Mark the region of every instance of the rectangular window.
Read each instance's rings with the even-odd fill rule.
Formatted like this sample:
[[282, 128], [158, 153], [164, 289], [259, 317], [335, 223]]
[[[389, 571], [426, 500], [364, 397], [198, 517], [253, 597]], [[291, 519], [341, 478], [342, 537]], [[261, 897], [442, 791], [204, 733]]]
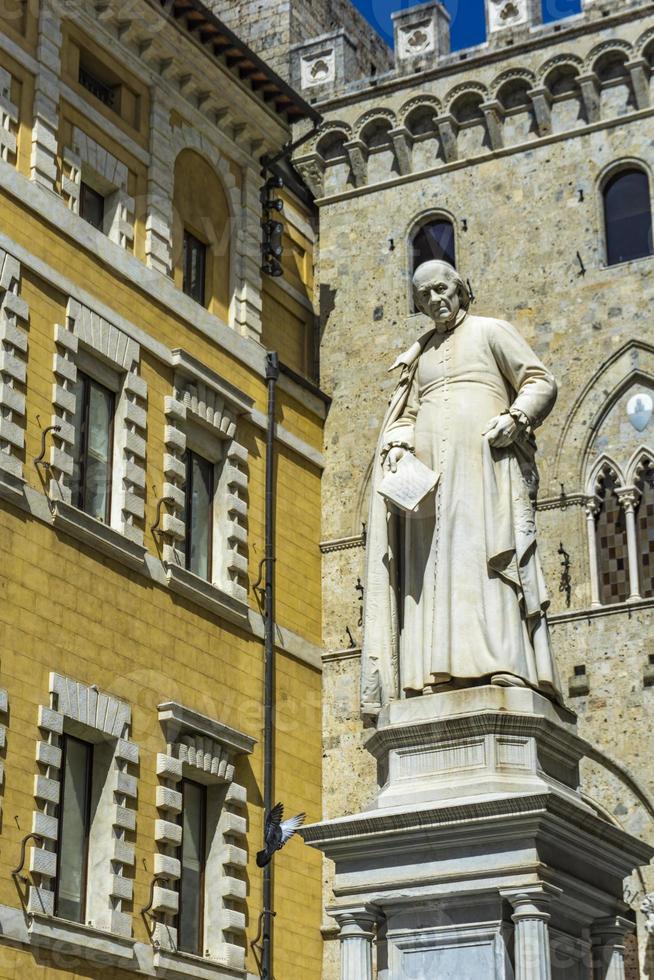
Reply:
[[82, 181], [80, 190], [79, 213], [81, 217], [98, 230], [104, 231], [104, 222], [105, 200], [104, 196]]
[[186, 497], [184, 518], [186, 529], [185, 556], [187, 569], [210, 581], [212, 572], [213, 501], [214, 495], [214, 464], [194, 452], [188, 451], [186, 455]]
[[116, 106], [118, 86], [112, 84], [102, 80], [94, 70], [83, 64], [81, 57], [78, 77], [79, 83], [96, 98], [108, 107], [115, 110]]
[[72, 477], [73, 503], [91, 516], [106, 523], [110, 522], [110, 510], [113, 440], [113, 421], [115, 406], [115, 397], [112, 392], [88, 376], [78, 371], [77, 380], [73, 387], [76, 397], [74, 425], [75, 433], [75, 443], [73, 451], [73, 472]]
[[182, 814], [181, 875], [179, 883], [178, 944], [179, 950], [203, 956], [204, 883], [206, 856], [206, 786], [184, 779], [182, 783]]
[[205, 306], [206, 245], [185, 229], [183, 243], [183, 292], [201, 305]]
[[77, 922], [85, 922], [86, 889], [89, 839], [91, 819], [91, 783], [93, 756], [93, 745], [65, 734], [63, 744], [61, 797], [59, 807], [59, 844], [55, 899], [55, 915]]

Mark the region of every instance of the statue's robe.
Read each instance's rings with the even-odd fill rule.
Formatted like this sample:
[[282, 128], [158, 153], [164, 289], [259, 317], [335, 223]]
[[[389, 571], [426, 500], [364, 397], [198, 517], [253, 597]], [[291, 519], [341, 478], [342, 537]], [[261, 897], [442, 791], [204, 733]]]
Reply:
[[[367, 543], [361, 697], [364, 711], [372, 713], [390, 700], [453, 680], [474, 684], [499, 672], [513, 675], [559, 700], [560, 686], [550, 648], [545, 613], [549, 601], [536, 548], [535, 503], [538, 484], [533, 429], [548, 415], [556, 399], [556, 382], [515, 329], [504, 321], [468, 315], [453, 329], [443, 333], [432, 330], [399, 357], [391, 369], [402, 369], [384, 421], [374, 461]], [[384, 449], [391, 443], [409, 446], [419, 459], [440, 475], [436, 489], [414, 515], [400, 515], [376, 492], [384, 474], [382, 464]], [[521, 428], [520, 438], [507, 448], [495, 449], [482, 434], [492, 418], [509, 410], [524, 413], [530, 424]]]

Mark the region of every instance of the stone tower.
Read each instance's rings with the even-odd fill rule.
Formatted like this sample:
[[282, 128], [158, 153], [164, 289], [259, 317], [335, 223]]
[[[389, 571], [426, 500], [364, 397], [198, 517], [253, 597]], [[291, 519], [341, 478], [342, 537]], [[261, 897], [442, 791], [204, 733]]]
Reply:
[[[450, 51], [448, 18], [439, 3], [427, 3], [395, 15], [395, 65], [385, 73], [353, 81], [336, 59], [332, 75], [321, 79], [317, 62], [326, 58], [316, 39], [295, 47], [293, 58], [305, 68], [294, 76], [325, 118], [320, 133], [297, 153], [296, 165], [314, 192], [321, 217], [318, 265], [322, 312], [322, 386], [334, 398], [327, 425], [323, 490], [325, 764], [324, 818], [367, 810], [378, 800], [377, 774], [359, 709], [361, 594], [370, 474], [376, 438], [392, 386], [387, 367], [425, 328], [411, 301], [410, 274], [425, 234], [449, 235], [457, 266], [476, 294], [475, 312], [503, 316], [515, 325], [561, 382], [560, 400], [538, 439], [542, 465], [537, 520], [551, 602], [550, 629], [569, 707], [577, 713], [579, 734], [599, 753], [582, 763], [582, 786], [609, 820], [649, 843], [654, 842], [651, 713], [654, 694], [654, 648], [650, 639], [654, 601], [650, 551], [654, 533], [654, 366], [649, 311], [654, 292], [649, 182], [654, 165], [654, 100], [651, 77], [654, 60], [654, 15], [645, 0], [585, 0], [581, 14], [543, 24], [539, 4], [525, 0], [487, 0], [488, 41], [470, 50]], [[654, 876], [646, 869], [625, 884], [625, 919], [637, 921], [637, 939], [626, 937], [628, 980], [651, 973], [648, 931]], [[337, 943], [327, 943], [325, 978], [337, 977]], [[625, 180], [638, 191], [640, 204], [629, 216], [624, 209]], [[326, 917], [325, 936], [336, 938], [337, 930]], [[621, 214], [632, 230], [620, 238]]]

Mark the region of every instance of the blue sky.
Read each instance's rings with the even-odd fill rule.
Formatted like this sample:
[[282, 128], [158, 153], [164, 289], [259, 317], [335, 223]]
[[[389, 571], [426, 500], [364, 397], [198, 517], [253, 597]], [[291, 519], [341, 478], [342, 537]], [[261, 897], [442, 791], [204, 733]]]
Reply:
[[[452, 45], [454, 49], [467, 47], [484, 41], [485, 35], [484, 0], [443, 0], [452, 18]], [[392, 44], [392, 32], [391, 13], [414, 6], [417, 0], [353, 0], [354, 3], [381, 35]], [[557, 20], [575, 13], [579, 12], [581, 0], [543, 0], [543, 14], [546, 21]]]

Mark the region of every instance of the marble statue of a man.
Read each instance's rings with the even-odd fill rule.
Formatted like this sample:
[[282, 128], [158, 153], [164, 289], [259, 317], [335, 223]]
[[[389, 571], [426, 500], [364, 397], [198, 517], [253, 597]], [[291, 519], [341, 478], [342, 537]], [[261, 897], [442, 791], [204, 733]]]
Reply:
[[[549, 601], [536, 548], [535, 503], [538, 482], [533, 431], [553, 408], [557, 391], [555, 381], [517, 331], [505, 321], [470, 314], [470, 295], [460, 275], [446, 262], [430, 261], [418, 267], [412, 281], [417, 306], [434, 324], [392, 367], [402, 369], [382, 427], [373, 473], [366, 562], [366, 592], [362, 665], [362, 699], [364, 713], [372, 714], [391, 699], [438, 691], [441, 686], [465, 686], [483, 683], [530, 686], [560, 700], [559, 683], [550, 648], [545, 612]], [[394, 471], [404, 453], [412, 453], [440, 477], [437, 485], [414, 513], [400, 515], [376, 490], [387, 472]]]

